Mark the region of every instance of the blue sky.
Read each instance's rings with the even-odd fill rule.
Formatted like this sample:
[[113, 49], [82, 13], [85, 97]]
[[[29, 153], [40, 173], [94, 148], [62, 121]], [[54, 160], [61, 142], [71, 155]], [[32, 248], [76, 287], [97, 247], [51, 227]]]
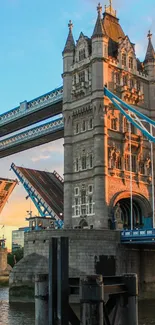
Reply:
[[[76, 41], [81, 31], [87, 36], [91, 36], [93, 30], [97, 15], [96, 11], [97, 1], [91, 0], [78, 0], [74, 1], [68, 0], [63, 1], [41, 0], [0, 0], [0, 86], [1, 94], [0, 113], [4, 112], [17, 106], [24, 100], [30, 100], [55, 88], [62, 84], [62, 52], [68, 32], [68, 20], [72, 19], [74, 26], [73, 32]], [[144, 59], [147, 43], [147, 33], [149, 29], [155, 35], [155, 11], [154, 0], [147, 2], [143, 0], [113, 0], [113, 6], [117, 11], [117, 15], [120, 19], [120, 23], [124, 30], [132, 42], [136, 43], [137, 56]], [[9, 170], [12, 161], [19, 165], [23, 165], [26, 167], [52, 170], [56, 169], [63, 175], [63, 140], [60, 140], [52, 144], [48, 144], [36, 149], [32, 149], [8, 158], [1, 159], [0, 164], [0, 177], [15, 177]], [[0, 223], [19, 225], [23, 224], [27, 207], [25, 201], [25, 193], [21, 186], [17, 186], [8, 204], [3, 211], [0, 217]], [[16, 212], [16, 204], [20, 202], [21, 207], [23, 201], [23, 210], [20, 208], [20, 217]], [[101, 2], [104, 10], [104, 4], [108, 5], [108, 0]], [[153, 36], [154, 45], [155, 43], [155, 37]]]

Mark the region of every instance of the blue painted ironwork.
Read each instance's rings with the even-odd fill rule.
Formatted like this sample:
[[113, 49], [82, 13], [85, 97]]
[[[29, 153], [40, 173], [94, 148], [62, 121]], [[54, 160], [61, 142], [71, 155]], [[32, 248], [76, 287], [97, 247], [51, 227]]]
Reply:
[[38, 111], [43, 108], [50, 104], [54, 104], [60, 101], [62, 101], [63, 95], [63, 88], [62, 86], [60, 87], [55, 89], [30, 101], [29, 102], [25, 101], [22, 103], [17, 107], [6, 112], [0, 115], [0, 126], [3, 125], [4, 125], [12, 121], [19, 119], [24, 116], [27, 115], [31, 114], [34, 112]]
[[151, 228], [152, 229], [143, 229], [125, 230], [121, 231], [121, 242], [124, 243], [131, 244], [140, 243], [138, 244], [148, 243], [155, 244], [155, 229]]
[[[149, 123], [149, 127], [151, 124], [154, 128], [155, 126], [155, 121], [154, 121], [134, 108], [131, 106], [127, 104], [111, 92], [105, 87], [104, 88], [104, 95], [107, 96], [114, 105], [129, 121], [130, 122], [141, 131], [143, 135], [149, 139], [151, 141], [155, 143], [155, 138], [146, 128], [143, 124], [142, 122]], [[123, 107], [119, 106], [122, 105]], [[126, 111], [124, 109], [125, 107]]]
[[28, 193], [28, 197], [32, 200], [38, 211], [41, 216], [41, 217], [45, 217], [49, 216], [54, 220], [56, 228], [63, 228], [63, 222], [55, 213], [51, 208], [44, 200], [34, 188], [30, 183], [22, 174], [15, 165], [13, 162], [11, 165], [11, 169], [12, 169], [27, 192]]
[[4, 138], [6, 139], [0, 140], [0, 151], [5, 150], [8, 148], [13, 147], [18, 145], [23, 144], [26, 142], [34, 140], [37, 138], [39, 138], [42, 136], [48, 135], [48, 134], [63, 130], [64, 128], [63, 117], [61, 116], [62, 117], [58, 116], [60, 117], [55, 117], [51, 122], [47, 122], [41, 125], [30, 129], [19, 133], [9, 137]]

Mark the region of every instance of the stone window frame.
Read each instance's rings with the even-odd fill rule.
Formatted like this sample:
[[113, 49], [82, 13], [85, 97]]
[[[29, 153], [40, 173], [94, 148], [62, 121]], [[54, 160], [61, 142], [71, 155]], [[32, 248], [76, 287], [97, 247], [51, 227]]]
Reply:
[[85, 70], [83, 70], [78, 73], [79, 83], [82, 84], [80, 83], [85, 82]]
[[89, 121], [88, 125], [88, 129], [91, 130], [93, 129], [93, 118], [90, 118]]
[[80, 132], [80, 123], [78, 122], [76, 122], [75, 127], [75, 134], [79, 134]]
[[122, 77], [123, 86], [127, 86], [128, 84], [128, 75], [126, 74], [125, 73]]
[[89, 158], [89, 168], [93, 168], [93, 155], [94, 154], [90, 153]]
[[78, 172], [79, 170], [79, 158], [77, 157], [75, 161], [75, 171]]
[[79, 196], [79, 187], [75, 187], [74, 190], [74, 194], [75, 196]]
[[88, 201], [87, 210], [88, 208], [87, 213], [89, 215], [93, 215], [94, 213], [94, 206], [93, 199], [93, 195], [89, 195], [88, 197]]
[[134, 65], [134, 61], [132, 56], [130, 55], [128, 59], [128, 65], [129, 69], [133, 70]]
[[75, 204], [74, 207], [74, 214], [75, 216], [79, 216], [80, 214], [80, 209], [79, 198], [77, 195], [74, 199]]
[[116, 117], [112, 117], [110, 121], [110, 126], [111, 130], [116, 131], [118, 131], [118, 119]]
[[[89, 184], [88, 187], [88, 194], [92, 194], [93, 192], [93, 184]], [[91, 189], [91, 190], [90, 191], [90, 189]]]
[[121, 80], [121, 76], [119, 72], [116, 72], [115, 76], [116, 84], [116, 85], [120, 85]]
[[[128, 134], [130, 130], [129, 129], [129, 123], [130, 123], [125, 116], [124, 118], [123, 116], [123, 132], [126, 133], [128, 132]], [[134, 134], [135, 132], [135, 128], [133, 124], [131, 122], [131, 133]]]
[[81, 160], [81, 167], [82, 171], [87, 169], [87, 159], [86, 155], [82, 155]]
[[86, 120], [82, 120], [81, 131], [81, 132], [85, 132], [86, 130]]
[[132, 78], [131, 77], [129, 81], [130, 85], [130, 88], [133, 89], [134, 87], [134, 79]]
[[[132, 172], [135, 173], [136, 173], [137, 169], [137, 155], [135, 154], [131, 154], [132, 166]], [[125, 160], [124, 158], [125, 165], [125, 169], [126, 171], [130, 171], [130, 153], [128, 152], [126, 153], [125, 154]]]
[[126, 53], [123, 52], [121, 56], [121, 58], [122, 66], [126, 67], [127, 65], [127, 57]]
[[84, 60], [86, 57], [86, 53], [85, 48], [83, 48], [79, 50], [79, 62]]

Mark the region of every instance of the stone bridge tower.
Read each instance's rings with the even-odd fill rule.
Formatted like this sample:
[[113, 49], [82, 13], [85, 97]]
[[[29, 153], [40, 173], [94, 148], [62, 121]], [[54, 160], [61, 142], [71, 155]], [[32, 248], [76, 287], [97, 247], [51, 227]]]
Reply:
[[132, 127], [130, 136], [128, 122], [103, 95], [104, 84], [119, 97], [147, 115], [152, 116], [154, 104], [150, 100], [149, 96], [152, 92], [153, 83], [155, 64], [154, 50], [151, 41], [151, 36], [149, 32], [149, 43], [145, 60], [142, 64], [136, 57], [134, 45], [124, 33], [110, 1], [110, 6], [106, 7], [102, 18], [102, 8], [100, 3], [97, 8], [97, 20], [91, 38], [87, 37], [81, 32], [79, 38], [75, 44], [72, 32], [73, 24], [69, 22], [69, 33], [63, 53], [63, 85], [64, 145], [64, 216], [65, 228], [85, 227], [94, 228], [109, 228], [112, 221], [117, 221], [126, 227], [130, 227], [130, 159], [129, 145], [131, 144], [133, 208], [133, 226], [141, 226], [152, 213], [151, 206], [151, 175], [150, 146], [147, 140], [139, 131]]

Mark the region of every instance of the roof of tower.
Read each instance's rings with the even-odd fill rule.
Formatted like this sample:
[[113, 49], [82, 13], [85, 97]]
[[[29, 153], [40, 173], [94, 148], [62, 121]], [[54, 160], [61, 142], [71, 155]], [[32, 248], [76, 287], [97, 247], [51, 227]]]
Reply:
[[125, 36], [125, 35], [119, 23], [119, 19], [115, 16], [106, 11], [105, 11], [103, 15], [103, 27], [106, 35], [115, 42], [117, 42], [118, 43], [120, 38], [124, 38]]
[[101, 17], [102, 9], [102, 5], [101, 7], [100, 2], [97, 7], [98, 16], [96, 22], [92, 37], [92, 38], [97, 37], [101, 37], [105, 34], [103, 25]]
[[72, 52], [74, 50], [75, 46], [75, 44], [72, 32], [73, 25], [70, 19], [68, 26], [69, 28], [69, 32], [66, 42], [63, 52], [63, 53]]
[[148, 45], [146, 54], [144, 62], [145, 63], [152, 61], [155, 61], [155, 53], [154, 48], [152, 44], [152, 39], [151, 41], [152, 35], [150, 31], [148, 33]]

